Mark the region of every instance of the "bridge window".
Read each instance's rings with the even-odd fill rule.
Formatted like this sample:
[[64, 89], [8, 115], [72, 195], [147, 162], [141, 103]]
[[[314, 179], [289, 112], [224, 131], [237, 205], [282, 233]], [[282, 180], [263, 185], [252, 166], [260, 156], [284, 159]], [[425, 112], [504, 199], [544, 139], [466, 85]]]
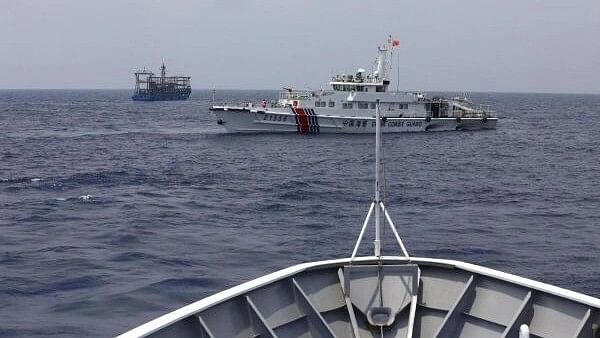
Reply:
[[353, 108], [353, 104], [351, 103], [345, 102], [342, 107], [344, 108], [342, 109], [351, 109]]
[[358, 109], [367, 109], [369, 108], [369, 104], [364, 102], [359, 102], [358, 105]]
[[370, 103], [370, 109], [376, 109], [376, 104], [374, 103]]
[[335, 107], [335, 102], [333, 101], [329, 101], [328, 104], [329, 107], [331, 108]]
[[399, 105], [399, 109], [408, 109], [408, 104], [406, 103], [400, 103]]

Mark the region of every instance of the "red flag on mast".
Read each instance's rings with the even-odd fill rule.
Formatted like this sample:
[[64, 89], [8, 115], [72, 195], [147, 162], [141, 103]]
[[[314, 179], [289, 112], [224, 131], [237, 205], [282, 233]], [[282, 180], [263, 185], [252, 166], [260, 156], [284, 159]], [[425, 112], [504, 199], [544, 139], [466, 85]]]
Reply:
[[400, 41], [397, 39], [393, 39], [392, 42], [392, 47], [400, 46]]

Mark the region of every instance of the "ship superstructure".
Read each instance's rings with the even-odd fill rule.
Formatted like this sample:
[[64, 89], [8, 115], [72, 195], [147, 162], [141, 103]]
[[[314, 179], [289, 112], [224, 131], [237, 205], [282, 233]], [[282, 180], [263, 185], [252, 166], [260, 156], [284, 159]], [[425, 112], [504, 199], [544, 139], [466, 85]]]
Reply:
[[465, 97], [457, 97], [449, 99], [438, 97], [429, 98], [424, 92], [389, 91], [391, 64], [391, 54], [395, 41], [390, 38], [385, 45], [378, 46], [378, 56], [370, 73], [361, 68], [353, 74], [338, 74], [329, 81], [331, 90], [295, 90], [287, 88], [281, 93], [278, 101], [233, 105], [229, 104], [215, 105], [210, 109], [218, 116], [218, 122], [230, 131], [237, 132], [359, 133], [373, 133], [375, 129], [374, 117], [376, 100], [380, 100], [382, 117], [386, 117], [383, 128], [383, 132], [399, 132], [445, 130], [462, 130], [495, 129], [497, 121], [494, 111], [488, 106], [475, 104]]
[[161, 67], [161, 72], [160, 76], [155, 76], [154, 73], [145, 69], [134, 73], [136, 81], [135, 91], [131, 99], [138, 101], [156, 101], [179, 100], [187, 100], [191, 92], [190, 77], [184, 76], [166, 76], [166, 65], [163, 63]]

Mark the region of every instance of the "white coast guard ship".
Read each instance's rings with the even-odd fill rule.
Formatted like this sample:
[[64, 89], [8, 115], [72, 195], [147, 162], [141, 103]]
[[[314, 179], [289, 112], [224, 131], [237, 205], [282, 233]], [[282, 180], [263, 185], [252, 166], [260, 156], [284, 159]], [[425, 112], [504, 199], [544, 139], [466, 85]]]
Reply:
[[322, 90], [314, 91], [285, 89], [277, 102], [265, 102], [233, 105], [229, 104], [213, 105], [210, 110], [216, 114], [219, 123], [231, 132], [297, 132], [303, 134], [334, 133], [375, 133], [375, 111], [376, 101], [380, 101], [381, 113], [384, 118], [383, 132], [404, 132], [495, 129], [497, 121], [494, 113], [489, 106], [477, 105], [465, 98], [459, 97], [448, 99], [437, 97], [429, 98], [422, 92], [396, 92], [388, 90], [392, 48], [396, 43], [391, 38], [382, 46], [378, 46], [378, 53], [373, 72], [369, 73], [359, 68], [355, 74], [342, 74], [334, 76], [330, 83], [332, 90]]

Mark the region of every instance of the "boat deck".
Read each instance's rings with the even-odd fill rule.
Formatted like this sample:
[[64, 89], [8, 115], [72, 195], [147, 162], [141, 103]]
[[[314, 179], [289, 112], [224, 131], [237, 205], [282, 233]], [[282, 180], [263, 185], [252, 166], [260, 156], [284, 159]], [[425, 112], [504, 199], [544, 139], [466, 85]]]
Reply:
[[126, 333], [123, 337], [339, 337], [451, 337], [475, 338], [496, 337], [518, 337], [521, 324], [527, 324], [531, 337], [555, 338], [576, 337], [598, 338], [600, 334], [600, 300], [574, 292], [493, 270], [461, 262], [418, 258], [409, 261], [404, 258], [385, 258], [380, 266], [376, 258], [357, 258], [351, 263], [349, 259], [303, 264], [268, 275], [217, 294], [164, 316]]

